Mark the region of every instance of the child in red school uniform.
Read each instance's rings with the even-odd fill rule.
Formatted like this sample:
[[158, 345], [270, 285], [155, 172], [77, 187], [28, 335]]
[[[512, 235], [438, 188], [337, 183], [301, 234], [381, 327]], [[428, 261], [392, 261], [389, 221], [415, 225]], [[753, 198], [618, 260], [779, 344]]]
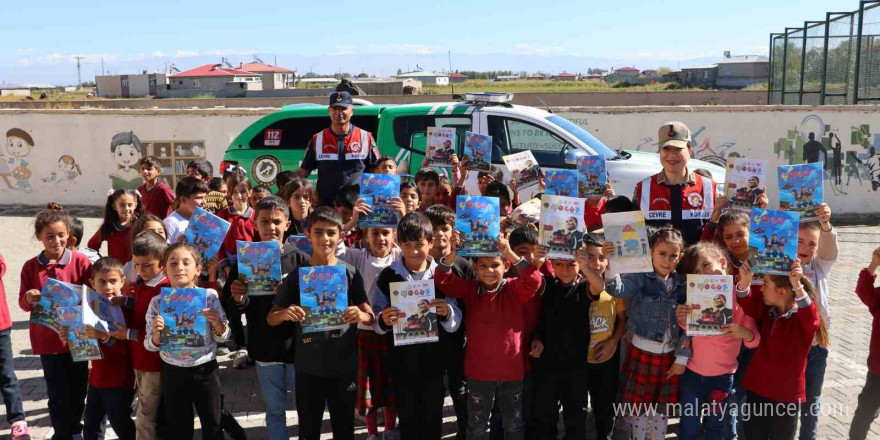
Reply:
[[306, 224], [307, 218], [317, 204], [317, 196], [312, 182], [308, 179], [296, 178], [288, 183], [279, 193], [279, 196], [286, 202], [290, 209], [290, 219], [291, 225], [284, 235], [284, 240], [293, 235], [304, 235], [306, 230]]
[[[47, 387], [49, 414], [54, 433], [53, 438], [70, 440], [82, 431], [81, 420], [84, 409], [88, 380], [88, 363], [74, 362], [67, 346], [51, 328], [31, 322], [29, 326], [30, 340], [33, 353], [39, 355]], [[69, 229], [69, 217], [60, 211], [60, 205], [49, 203], [50, 208], [38, 214], [35, 220], [35, 236], [42, 244], [45, 249], [22, 266], [19, 303], [22, 310], [33, 314], [41, 296], [41, 291], [48, 278], [75, 284], [87, 284], [91, 263], [85, 255], [66, 248]]]
[[873, 318], [871, 338], [868, 360], [868, 372], [866, 382], [858, 399], [858, 404], [853, 417], [849, 433], [850, 440], [865, 440], [872, 423], [880, 413], [880, 322], [877, 318], [880, 313], [880, 288], [875, 287], [877, 269], [880, 265], [880, 248], [873, 250], [871, 262], [867, 267], [861, 270], [856, 288], [857, 295], [868, 308]]
[[[107, 333], [86, 325], [85, 334], [87, 338], [99, 340], [102, 357], [91, 361], [83, 431], [83, 440], [97, 440], [103, 438], [105, 429], [105, 420], [109, 421], [114, 431], [120, 440], [134, 440], [136, 436], [134, 423], [131, 418], [132, 409], [131, 404], [135, 394], [134, 387], [135, 378], [129, 341], [130, 335], [126, 322], [114, 322], [115, 329]], [[106, 298], [121, 298], [125, 278], [122, 264], [113, 257], [105, 257], [92, 264], [90, 282], [97, 293]], [[123, 308], [126, 321], [130, 321], [131, 309]], [[58, 334], [62, 341], [67, 341], [67, 331], [63, 330]]]
[[138, 191], [141, 195], [144, 212], [157, 216], [160, 220], [166, 217], [172, 204], [175, 199], [175, 194], [168, 184], [159, 180], [158, 177], [161, 173], [161, 165], [158, 159], [153, 156], [147, 156], [140, 159], [139, 163], [141, 175], [143, 179], [144, 183], [138, 187]]
[[2, 255], [0, 255], [0, 379], [3, 385], [0, 389], [6, 408], [6, 419], [10, 426], [11, 435], [13, 440], [29, 438], [29, 431], [22, 404], [21, 392], [13, 365], [13, 356], [11, 339], [12, 323], [6, 300], [5, 288], [2, 279], [6, 272], [6, 263]]
[[129, 232], [129, 227], [143, 212], [140, 196], [137, 191], [129, 189], [118, 189], [108, 196], [104, 209], [104, 219], [100, 228], [88, 242], [88, 247], [95, 250], [99, 250], [103, 241], [108, 241], [108, 250], [107, 255], [124, 263], [131, 259], [131, 238]]

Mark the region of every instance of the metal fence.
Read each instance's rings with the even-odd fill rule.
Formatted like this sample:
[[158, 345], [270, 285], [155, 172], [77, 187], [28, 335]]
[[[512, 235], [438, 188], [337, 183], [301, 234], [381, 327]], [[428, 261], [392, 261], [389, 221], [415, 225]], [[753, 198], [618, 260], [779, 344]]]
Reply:
[[805, 21], [803, 27], [788, 28], [782, 33], [770, 34], [770, 72], [768, 92], [768, 103], [794, 105], [833, 105], [862, 104], [880, 101], [880, 0], [861, 0], [859, 10], [848, 12], [828, 12], [824, 21]]

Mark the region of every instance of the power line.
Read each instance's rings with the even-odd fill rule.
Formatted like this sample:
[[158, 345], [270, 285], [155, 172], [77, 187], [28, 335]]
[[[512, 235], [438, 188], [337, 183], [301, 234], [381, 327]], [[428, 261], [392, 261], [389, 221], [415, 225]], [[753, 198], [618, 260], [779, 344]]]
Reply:
[[81, 60], [85, 59], [81, 56], [75, 56], [75, 58], [77, 62], [77, 79], [78, 77], [77, 86], [77, 90], [81, 90], [82, 88], [81, 71]]

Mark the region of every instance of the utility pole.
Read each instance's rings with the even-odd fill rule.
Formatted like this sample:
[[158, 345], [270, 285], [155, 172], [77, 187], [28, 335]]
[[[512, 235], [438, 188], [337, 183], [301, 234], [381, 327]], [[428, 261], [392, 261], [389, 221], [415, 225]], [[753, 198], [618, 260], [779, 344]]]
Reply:
[[77, 90], [81, 90], [82, 88], [81, 73], [81, 60], [85, 58], [81, 56], [75, 56], [75, 58], [77, 62], [77, 75], [78, 79], [77, 86]]
[[[449, 74], [453, 73], [452, 72], [451, 52], [451, 49], [449, 52], [448, 50], [449, 70]], [[452, 80], [450, 78], [449, 82], [451, 86], [451, 94], [455, 95], [454, 90], [454, 84]]]
[[103, 72], [105, 72], [104, 67], [104, 59], [105, 58], [101, 57], [102, 77], [105, 73]]

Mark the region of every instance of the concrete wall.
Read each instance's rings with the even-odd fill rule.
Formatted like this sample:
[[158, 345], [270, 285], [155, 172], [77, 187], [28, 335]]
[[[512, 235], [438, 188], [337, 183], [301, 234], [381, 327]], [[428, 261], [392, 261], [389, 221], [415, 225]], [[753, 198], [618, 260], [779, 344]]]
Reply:
[[[811, 132], [828, 150], [825, 191], [827, 198], [835, 211], [841, 213], [880, 213], [880, 155], [873, 150], [880, 142], [880, 108], [868, 106], [833, 107], [759, 106], [702, 106], [698, 107], [645, 107], [631, 108], [605, 107], [595, 108], [577, 107], [555, 108], [555, 112], [582, 126], [614, 149], [654, 151], [657, 140], [657, 127], [670, 120], [682, 120], [693, 130], [696, 158], [722, 164], [727, 157], [747, 157], [767, 159], [774, 166], [802, 162], [803, 147]], [[133, 132], [142, 147], [137, 153], [144, 154], [148, 146], [168, 145], [167, 157], [204, 156], [216, 166], [220, 163], [226, 147], [239, 132], [272, 109], [160, 110], [0, 110], [0, 134], [5, 135], [12, 127], [24, 130], [33, 140], [33, 145], [16, 156], [6, 149], [0, 150], [0, 204], [43, 204], [51, 200], [66, 204], [101, 205], [108, 189], [137, 177], [110, 152], [111, 141], [117, 134]], [[768, 179], [770, 195], [775, 204], [777, 191], [774, 179]], [[69, 168], [61, 156], [71, 156], [78, 167]], [[834, 160], [834, 148], [839, 148], [841, 161]]]
[[0, 96], [18, 96], [22, 97], [31, 96], [31, 92], [30, 89], [2, 89], [0, 92]]

